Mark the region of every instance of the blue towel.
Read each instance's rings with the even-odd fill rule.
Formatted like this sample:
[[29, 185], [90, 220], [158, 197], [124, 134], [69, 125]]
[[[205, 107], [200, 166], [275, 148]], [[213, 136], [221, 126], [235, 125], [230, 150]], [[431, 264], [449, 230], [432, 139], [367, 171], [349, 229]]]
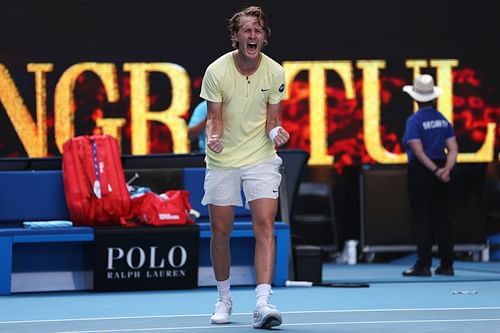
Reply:
[[147, 187], [143, 187], [129, 186], [128, 188], [130, 196], [131, 199], [142, 196], [143, 195], [148, 192], [151, 192], [151, 189]]
[[61, 228], [66, 228], [74, 226], [72, 225], [74, 224], [70, 221], [64, 220], [55, 220], [51, 221], [27, 221], [23, 222], [23, 226], [26, 228], [33, 229], [42, 229]]

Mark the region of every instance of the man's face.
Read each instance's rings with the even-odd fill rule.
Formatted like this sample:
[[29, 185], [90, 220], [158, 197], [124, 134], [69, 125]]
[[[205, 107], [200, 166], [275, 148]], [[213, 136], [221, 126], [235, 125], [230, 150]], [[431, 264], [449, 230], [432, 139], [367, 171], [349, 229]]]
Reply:
[[264, 30], [261, 26], [259, 22], [256, 17], [250, 16], [244, 16], [240, 18], [240, 27], [238, 31], [234, 34], [234, 38], [239, 42], [239, 48], [240, 54], [248, 58], [257, 58], [263, 46], [266, 41], [266, 35]]

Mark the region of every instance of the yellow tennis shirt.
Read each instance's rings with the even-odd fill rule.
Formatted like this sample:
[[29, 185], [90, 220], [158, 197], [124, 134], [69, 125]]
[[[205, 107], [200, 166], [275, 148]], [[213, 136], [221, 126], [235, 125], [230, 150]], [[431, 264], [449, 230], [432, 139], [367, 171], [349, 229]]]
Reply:
[[283, 67], [261, 52], [261, 60], [257, 71], [251, 75], [245, 76], [238, 71], [234, 62], [232, 52], [228, 52], [220, 57], [208, 66], [203, 79], [200, 96], [209, 102], [222, 102], [222, 118], [223, 128], [222, 139], [224, 146], [222, 153], [216, 153], [207, 148], [206, 153], [206, 161], [208, 169], [223, 169], [234, 168], [256, 164], [274, 158], [276, 151], [266, 131], [267, 104], [279, 104], [285, 93], [285, 75]]

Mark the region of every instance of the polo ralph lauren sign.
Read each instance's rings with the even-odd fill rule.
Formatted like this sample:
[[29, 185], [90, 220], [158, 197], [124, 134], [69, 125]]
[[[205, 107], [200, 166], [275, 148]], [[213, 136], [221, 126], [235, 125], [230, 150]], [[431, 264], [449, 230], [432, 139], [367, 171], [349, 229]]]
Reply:
[[197, 225], [184, 225], [182, 226], [154, 227], [124, 228], [120, 227], [103, 227], [95, 228], [94, 263], [94, 289], [102, 291], [134, 290], [175, 289], [197, 288], [198, 272], [199, 230]]

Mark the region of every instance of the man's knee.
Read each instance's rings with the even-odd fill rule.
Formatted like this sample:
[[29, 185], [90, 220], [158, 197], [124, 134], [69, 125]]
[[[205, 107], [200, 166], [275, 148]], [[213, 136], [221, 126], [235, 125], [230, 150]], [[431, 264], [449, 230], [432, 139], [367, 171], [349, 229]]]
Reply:
[[255, 222], [253, 224], [253, 229], [255, 236], [257, 239], [262, 238], [260, 239], [270, 238], [274, 237], [274, 219], [269, 219], [268, 221], [262, 222], [263, 221]]
[[211, 234], [213, 239], [219, 242], [222, 242], [227, 241], [231, 238], [232, 228], [231, 223], [216, 223], [212, 222], [211, 227]]

